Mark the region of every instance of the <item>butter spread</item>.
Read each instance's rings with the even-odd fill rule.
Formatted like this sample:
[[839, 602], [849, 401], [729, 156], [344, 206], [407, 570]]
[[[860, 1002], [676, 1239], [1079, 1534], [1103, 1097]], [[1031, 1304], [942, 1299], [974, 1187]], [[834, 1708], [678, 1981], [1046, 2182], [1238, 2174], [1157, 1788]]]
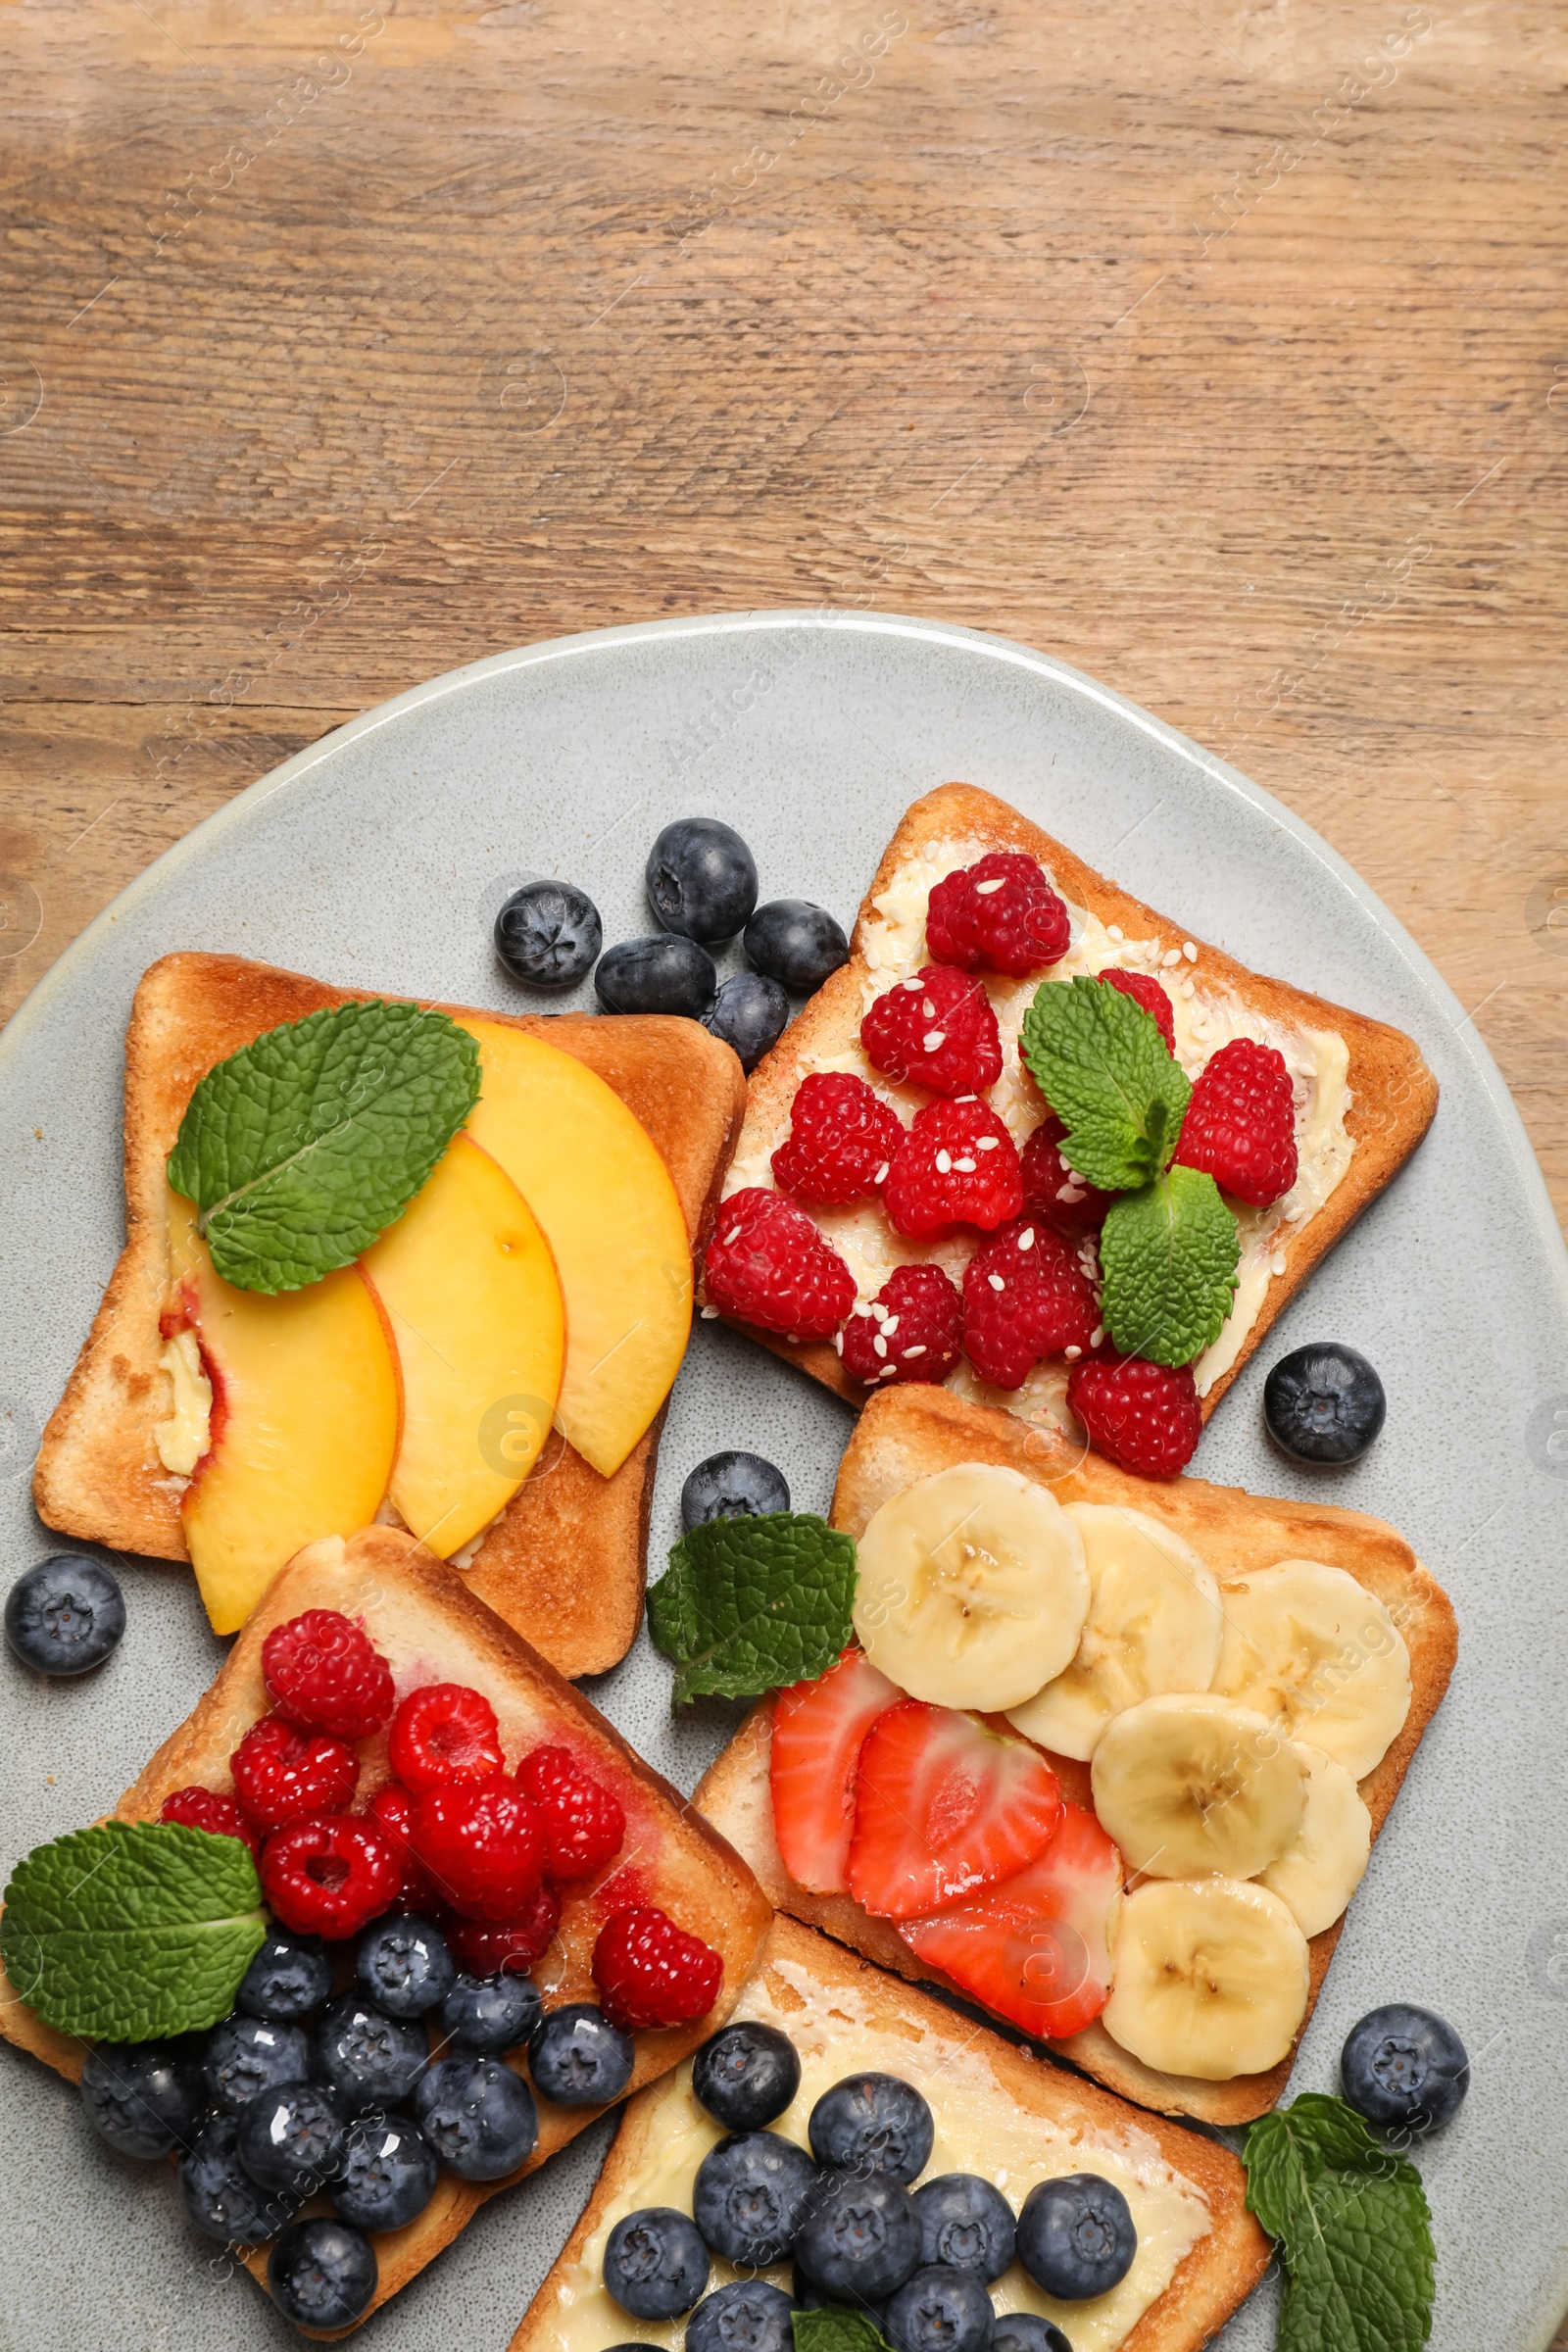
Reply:
[[209, 1446], [213, 1391], [203, 1368], [196, 1334], [187, 1328], [174, 1334], [163, 1347], [159, 1362], [172, 1383], [172, 1403], [171, 1417], [156, 1426], [154, 1434], [157, 1452], [166, 1471], [188, 1478]]
[[[1123, 2341], [1210, 2225], [1202, 2192], [1168, 2165], [1152, 2133], [1131, 2121], [1115, 2132], [1079, 2129], [1029, 2113], [1001, 2091], [985, 2057], [951, 2041], [932, 2048], [912, 2027], [904, 2034], [873, 2021], [865, 1998], [855, 1988], [824, 1989], [797, 1961], [771, 1958], [745, 1988], [734, 2015], [774, 2025], [790, 2036], [802, 2060], [802, 2085], [792, 2106], [773, 2128], [805, 2147], [809, 2110], [824, 2092], [847, 2074], [870, 2069], [896, 2074], [921, 2089], [935, 2112], [935, 2142], [923, 2179], [961, 2170], [990, 2180], [1017, 2210], [1036, 2181], [1088, 2170], [1112, 2181], [1129, 2200], [1139, 2244], [1130, 2272], [1110, 2294], [1066, 2305], [1045, 2295], [1016, 2264], [991, 2289], [998, 2312], [1032, 2311], [1069, 2330], [1074, 2352], [1106, 2352]], [[642, 2160], [633, 2179], [611, 2199], [576, 2262], [557, 2280], [550, 2341], [564, 2352], [600, 2352], [629, 2340], [673, 2347], [684, 2339], [684, 2323], [631, 2321], [602, 2286], [604, 2250], [612, 2228], [628, 2213], [657, 2204], [690, 2213], [695, 2172], [724, 2132], [692, 2095], [688, 2060], [654, 2092], [652, 2111], [640, 2110]], [[715, 2256], [709, 2292], [741, 2275]], [[789, 2291], [792, 2273], [785, 2266], [760, 2275]]]

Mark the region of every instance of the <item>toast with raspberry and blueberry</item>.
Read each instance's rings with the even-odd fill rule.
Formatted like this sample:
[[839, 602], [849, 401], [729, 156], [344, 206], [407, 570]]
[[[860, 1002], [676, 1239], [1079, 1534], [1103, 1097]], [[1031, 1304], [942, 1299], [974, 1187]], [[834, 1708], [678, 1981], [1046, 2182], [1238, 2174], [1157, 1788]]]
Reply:
[[[239, 2011], [209, 2039], [255, 2031], [248, 2019], [302, 2019], [323, 2078], [351, 2114], [375, 2103], [410, 2111], [438, 2156], [414, 2216], [378, 2230], [363, 2202], [386, 2181], [355, 2181], [359, 2208], [331, 2189], [334, 2212], [361, 2223], [375, 2261], [348, 2234], [373, 2285], [354, 2323], [398, 2291], [463, 2229], [486, 2197], [539, 2166], [622, 2093], [652, 2084], [729, 2015], [772, 1914], [748, 1866], [564, 1679], [452, 1571], [401, 1530], [377, 1527], [309, 1545], [273, 1581], [203, 1699], [155, 1753], [113, 1816], [124, 1823], [171, 1821], [243, 1839], [255, 1854], [272, 1937], [240, 1986]], [[180, 2184], [197, 2227], [237, 2243], [258, 2280], [269, 2279], [268, 2230], [243, 2227], [235, 2202], [258, 2194], [221, 2145], [222, 2113], [185, 2152]], [[444, 2067], [484, 2050], [479, 2088], [505, 2108], [499, 2157], [466, 2160], [463, 2112], [444, 2113]], [[0, 1975], [0, 2034], [78, 2082], [90, 2049], [42, 2022]], [[367, 1954], [367, 1943], [408, 1912], [440, 1927], [416, 1939], [412, 1962], [443, 1972], [423, 1994], [410, 1979], [411, 1952]], [[206, 2079], [232, 2128], [255, 2082], [233, 2083], [234, 2050], [207, 2047]], [[270, 2002], [252, 1989], [259, 1963], [322, 1970], [297, 2000]], [[512, 1985], [518, 2013], [491, 2035], [450, 2006], [454, 1964], [458, 1994], [485, 2011]], [[288, 2239], [329, 2209], [320, 2191], [287, 2196]], [[368, 2022], [343, 2013], [342, 1989], [372, 1984]], [[390, 2086], [364, 2070], [405, 2057], [407, 2077]], [[566, 2007], [564, 2058], [539, 2034]], [[359, 2048], [356, 2029], [386, 2045]], [[333, 1984], [341, 1998], [318, 2015]]]
[[[1298, 1926], [1286, 1930], [1301, 1967], [1300, 1997], [1276, 2045], [1287, 2055], [1261, 2071], [1183, 2075], [1159, 2068], [1111, 2035], [1124, 1861], [1094, 1816], [1108, 1730], [1074, 1743], [1081, 1761], [1052, 1747], [1050, 1724], [1001, 1691], [960, 1711], [912, 1704], [858, 1647], [825, 1678], [761, 1701], [700, 1785], [694, 1802], [748, 1860], [774, 1905], [912, 1981], [930, 1981], [983, 2004], [1139, 2106], [1226, 2126], [1250, 2121], [1277, 2103], [1339, 1938], [1345, 1908], [1449, 1679], [1458, 1646], [1448, 1598], [1391, 1526], [1356, 1510], [1255, 1496], [1183, 1476], [1162, 1483], [1135, 1477], [1084, 1446], [928, 1387], [901, 1386], [870, 1398], [841, 1461], [831, 1523], [856, 1538], [867, 1578], [869, 1522], [919, 1483], [989, 1465], [1072, 1510], [1104, 1505], [1162, 1545], [1182, 1583], [1204, 1582], [1243, 1656], [1238, 1677], [1226, 1647], [1194, 1686], [1242, 1692], [1250, 1708], [1281, 1707], [1242, 1776], [1248, 1781], [1280, 1744], [1332, 1747], [1349, 1767], [1332, 1771], [1342, 1808], [1359, 1821], [1360, 1849], [1329, 1902], [1303, 1911], [1298, 1886], [1265, 1875], [1260, 1884], [1295, 1902]], [[956, 1863], [997, 1883], [965, 1906], [946, 1886], [907, 1900], [904, 1891], [932, 1854], [916, 1829], [926, 1797], [965, 1777], [977, 1787], [999, 1766], [1006, 1771], [952, 1848]], [[1261, 1648], [1270, 1581], [1300, 1570], [1345, 1591], [1350, 1604], [1333, 1640], [1288, 1610], [1266, 1628], [1278, 1646]], [[1361, 1687], [1386, 1692], [1396, 1650], [1403, 1682], [1396, 1706], [1364, 1754], [1352, 1756], [1343, 1735]], [[1081, 1965], [1053, 1988], [1055, 1945], [1036, 1949], [1043, 1920], [1067, 1920]], [[1028, 1809], [1062, 1807], [1038, 1867], [1004, 1850], [1008, 1838], [1030, 1848]], [[915, 1588], [920, 1639], [942, 1641], [939, 1592]], [[1144, 1596], [1133, 1595], [1121, 1631], [1134, 1643], [1148, 1626]], [[1016, 1652], [1027, 1630], [1015, 1605], [997, 1653]], [[866, 1646], [893, 1664], [870, 1632], [879, 1612], [856, 1620]], [[1128, 1866], [1128, 1889], [1168, 1886], [1151, 1866], [1142, 1879]], [[1140, 1800], [1157, 1775], [1144, 1763], [1131, 1775]], [[979, 1638], [969, 1625], [947, 1645], [953, 1653]], [[1334, 1845], [1344, 1825], [1330, 1820], [1322, 1844]], [[912, 1578], [906, 1535], [900, 1574]], [[1113, 1725], [1148, 1712], [1135, 1703]]]
[[[859, 910], [849, 961], [833, 972], [757, 1069], [704, 1275], [705, 1312], [722, 1315], [858, 1406], [879, 1386], [930, 1382], [1069, 1435], [1082, 1422], [1098, 1448], [1130, 1469], [1167, 1477], [1187, 1462], [1207, 1417], [1298, 1285], [1414, 1150], [1434, 1116], [1438, 1088], [1413, 1042], [1392, 1027], [1252, 971], [1130, 897], [993, 794], [955, 782], [913, 803], [897, 829]], [[1085, 993], [1118, 1000], [1101, 1026], [1126, 1050], [1163, 1125], [1153, 1139], [1137, 1127], [1144, 1173], [1179, 1179], [1183, 1205], [1224, 1228], [1220, 1289], [1182, 1339], [1168, 1327], [1145, 1346], [1136, 1314], [1111, 1295], [1111, 1251], [1139, 1176], [1132, 1164], [1099, 1182], [1063, 1154], [1070, 1140], [1088, 1161], [1095, 1101], [1075, 1085], [1086, 1030], [1066, 1040], [1058, 1102], [1044, 1094], [1036, 999], [1088, 1015]]]

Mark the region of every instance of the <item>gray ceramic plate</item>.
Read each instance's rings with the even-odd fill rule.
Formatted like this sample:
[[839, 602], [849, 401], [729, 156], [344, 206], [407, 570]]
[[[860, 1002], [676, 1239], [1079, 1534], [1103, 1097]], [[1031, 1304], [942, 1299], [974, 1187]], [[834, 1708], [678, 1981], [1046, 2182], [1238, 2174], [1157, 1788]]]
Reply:
[[[1359, 1893], [1297, 2071], [1296, 2087], [1330, 2088], [1347, 2028], [1371, 2005], [1407, 1997], [1447, 2014], [1475, 2055], [1475, 2085], [1458, 2123], [1422, 2154], [1440, 2248], [1436, 2344], [1449, 2352], [1538, 2352], [1568, 2304], [1568, 1905], [1564, 1538], [1568, 1433], [1568, 1262], [1518, 1116], [1463, 1010], [1395, 920], [1329, 850], [1268, 796], [1141, 711], [1046, 656], [964, 630], [871, 615], [777, 613], [654, 624], [541, 645], [461, 669], [364, 716], [258, 783], [146, 872], [57, 964], [0, 1037], [0, 1419], [5, 1582], [47, 1545], [27, 1500], [30, 1459], [121, 1244], [120, 1043], [137, 975], [172, 948], [232, 950], [345, 983], [483, 1004], [520, 1002], [490, 955], [489, 921], [508, 889], [537, 871], [575, 878], [601, 906], [608, 942], [648, 929], [640, 873], [654, 833], [676, 814], [717, 813], [747, 833], [768, 896], [806, 895], [849, 921], [880, 850], [910, 798], [956, 776], [1001, 793], [1136, 893], [1253, 965], [1396, 1023], [1417, 1038], [1444, 1090], [1431, 1139], [1295, 1303], [1204, 1436], [1197, 1468], [1263, 1492], [1328, 1494], [1398, 1524], [1457, 1603], [1461, 1662]], [[27, 2059], [2, 2052], [0, 2341], [6, 2352], [76, 2352], [84, 2342], [188, 2351], [299, 2343], [255, 2288], [187, 2230], [169, 2176], [126, 2168], [96, 2146], [69, 2090]], [[184, 1571], [127, 1564], [128, 1636], [97, 1677], [50, 1688], [5, 1656], [4, 1861], [107, 1808], [209, 1681], [220, 1654]], [[384, 2352], [441, 2343], [501, 2352], [583, 2202], [609, 2132], [600, 2126], [538, 2177], [496, 2201], [368, 2329]], [[652, 1556], [673, 1540], [681, 1476], [720, 1444], [753, 1446], [784, 1465], [800, 1507], [824, 1508], [850, 1418], [838, 1403], [731, 1333], [702, 1325], [680, 1377], [662, 1447]], [[1309, 1482], [1266, 1450], [1259, 1406], [1267, 1363], [1310, 1336], [1352, 1342], [1380, 1366], [1391, 1398], [1387, 1430], [1364, 1464]], [[667, 1671], [643, 1641], [591, 1693], [648, 1759], [690, 1789], [733, 1721], [716, 1705], [671, 1723]], [[1234, 2352], [1273, 2343], [1269, 2286], [1225, 2333]]]

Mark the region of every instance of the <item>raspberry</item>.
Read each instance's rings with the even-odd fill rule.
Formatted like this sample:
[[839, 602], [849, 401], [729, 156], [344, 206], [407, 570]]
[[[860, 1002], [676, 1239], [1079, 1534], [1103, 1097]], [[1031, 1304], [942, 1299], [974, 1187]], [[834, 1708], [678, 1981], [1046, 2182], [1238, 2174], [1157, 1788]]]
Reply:
[[1003, 1389], [1016, 1389], [1036, 1362], [1065, 1351], [1088, 1352], [1102, 1324], [1098, 1295], [1082, 1266], [1075, 1247], [1048, 1227], [1024, 1218], [1001, 1230], [975, 1253], [964, 1272], [963, 1350], [981, 1378]]
[[399, 1705], [388, 1739], [388, 1755], [393, 1771], [406, 1788], [416, 1793], [445, 1783], [484, 1780], [501, 1771], [504, 1761], [496, 1716], [490, 1702], [475, 1690], [453, 1684], [430, 1684], [412, 1691]]
[[1063, 1238], [1075, 1242], [1100, 1230], [1116, 1196], [1088, 1185], [1072, 1172], [1059, 1148], [1066, 1128], [1054, 1112], [1049, 1112], [1027, 1138], [1019, 1160], [1025, 1212], [1045, 1222]]
[[1175, 1153], [1177, 1162], [1211, 1174], [1221, 1190], [1250, 1204], [1265, 1208], [1282, 1197], [1296, 1183], [1298, 1163], [1292, 1081], [1283, 1056], [1277, 1050], [1241, 1037], [1218, 1049], [1196, 1080]]
[[172, 1792], [164, 1799], [159, 1820], [176, 1823], [213, 1834], [234, 1837], [246, 1844], [254, 1856], [260, 1852], [260, 1838], [233, 1800], [198, 1786], [191, 1786]]
[[901, 1120], [863, 1079], [851, 1073], [811, 1073], [803, 1080], [791, 1105], [791, 1135], [772, 1154], [772, 1171], [778, 1186], [801, 1199], [821, 1205], [838, 1205], [872, 1196], [883, 1182], [904, 1132]]
[[957, 1290], [945, 1272], [936, 1265], [899, 1266], [869, 1305], [858, 1304], [844, 1327], [842, 1355], [847, 1371], [869, 1385], [943, 1381], [958, 1360], [962, 1304]]
[[896, 1155], [883, 1200], [894, 1227], [906, 1236], [925, 1239], [962, 1222], [989, 1231], [1019, 1213], [1022, 1196], [1017, 1153], [1005, 1125], [988, 1105], [973, 1099], [928, 1104], [916, 1115]]
[[591, 1973], [602, 1993], [605, 2013], [625, 2031], [672, 2026], [705, 2016], [715, 2002], [723, 1971], [722, 1957], [653, 1906], [633, 1906], [615, 1911], [606, 1921], [595, 1945]]
[[1017, 978], [1049, 967], [1065, 956], [1071, 939], [1068, 910], [1034, 859], [1020, 853], [990, 853], [972, 866], [950, 874], [931, 889], [927, 918], [929, 954], [941, 964], [972, 971], [984, 967]]
[[1112, 967], [1103, 970], [1097, 975], [1102, 985], [1110, 986], [1133, 1000], [1154, 1018], [1167, 1049], [1173, 1054], [1175, 1050], [1174, 1016], [1170, 998], [1159, 982], [1151, 976]]
[[557, 1883], [590, 1877], [617, 1852], [625, 1837], [625, 1815], [619, 1799], [612, 1791], [581, 1770], [565, 1747], [542, 1746], [523, 1759], [517, 1769], [517, 1783], [538, 1806], [543, 1820], [549, 1873]]
[[526, 1907], [514, 1918], [499, 1924], [486, 1924], [468, 1920], [454, 1921], [444, 1932], [448, 1947], [466, 1973], [481, 1978], [509, 1971], [523, 1975], [543, 1955], [554, 1937], [560, 1920], [561, 1902], [552, 1886], [543, 1882]]
[[268, 1903], [286, 1928], [337, 1941], [352, 1936], [388, 1908], [399, 1891], [399, 1871], [395, 1857], [381, 1833], [364, 1818], [303, 1818], [271, 1834], [264, 1847], [259, 1871]]
[[409, 1833], [414, 1802], [406, 1788], [391, 1781], [376, 1790], [366, 1808], [367, 1816], [384, 1837], [395, 1857], [403, 1878], [400, 1900], [410, 1909], [421, 1913], [440, 1906], [444, 1897], [414, 1850]]
[[985, 1091], [1002, 1075], [1002, 1049], [996, 1014], [980, 983], [945, 965], [931, 965], [875, 999], [860, 1023], [861, 1044], [873, 1064], [898, 1084], [912, 1080], [936, 1095], [953, 1098]]
[[748, 1323], [799, 1339], [830, 1337], [854, 1303], [857, 1286], [844, 1260], [827, 1245], [806, 1214], [778, 1193], [756, 1187], [739, 1190], [721, 1204], [704, 1267], [709, 1302]]
[[415, 1800], [409, 1831], [416, 1854], [453, 1908], [467, 1916], [499, 1924], [514, 1918], [535, 1895], [544, 1873], [546, 1846], [544, 1825], [538, 1808], [513, 1780], [499, 1773], [484, 1781], [446, 1782], [426, 1790]]
[[1171, 1368], [1107, 1350], [1103, 1355], [1078, 1363], [1068, 1377], [1067, 1404], [1084, 1424], [1095, 1448], [1125, 1469], [1143, 1476], [1166, 1479], [1176, 1476], [1191, 1458], [1201, 1433], [1201, 1416], [1192, 1367]]
[[359, 1761], [347, 1743], [321, 1735], [305, 1736], [273, 1714], [253, 1725], [229, 1758], [240, 1805], [251, 1821], [267, 1833], [302, 1817], [342, 1813], [352, 1803], [359, 1777]]
[[264, 1681], [275, 1714], [300, 1731], [324, 1733], [336, 1739], [353, 1741], [368, 1738], [383, 1728], [393, 1712], [394, 1692], [391, 1672], [361, 1627], [337, 1610], [314, 1609], [270, 1631], [261, 1650]]

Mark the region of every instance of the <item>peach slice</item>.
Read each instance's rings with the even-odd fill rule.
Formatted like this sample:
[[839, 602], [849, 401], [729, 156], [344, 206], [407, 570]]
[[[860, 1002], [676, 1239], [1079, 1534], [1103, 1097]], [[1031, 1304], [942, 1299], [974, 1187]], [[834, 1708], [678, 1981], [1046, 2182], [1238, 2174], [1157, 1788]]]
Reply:
[[331, 1535], [347, 1536], [374, 1519], [397, 1456], [401, 1406], [398, 1367], [379, 1302], [357, 1268], [342, 1269], [304, 1289], [270, 1296], [231, 1287], [216, 1273], [191, 1202], [170, 1192], [168, 1210], [175, 1303], [162, 1321], [166, 1340], [192, 1331], [213, 1395], [208, 1441], [181, 1500], [181, 1520], [199, 1589], [215, 1631], [225, 1635], [238, 1629], [277, 1570], [307, 1543]]
[[403, 1433], [391, 1483], [391, 1498], [408, 1529], [443, 1558], [450, 1557], [500, 1511], [531, 1469], [550, 1429], [562, 1382], [566, 1344], [562, 1296], [548, 1243], [513, 1179], [469, 1135], [460, 1132], [413, 1203], [364, 1256], [363, 1268], [389, 1315], [403, 1374]]
[[478, 1018], [461, 1020], [481, 1048], [482, 1091], [466, 1131], [503, 1166], [530, 1205], [549, 1240], [565, 1303], [567, 1347], [557, 1419], [569, 1444], [603, 1476], [613, 1475], [653, 1421], [674, 1381], [691, 1329], [692, 1256], [684, 1217], [665, 1165], [644, 1128], [604, 1081], [573, 1057], [523, 1032]]

